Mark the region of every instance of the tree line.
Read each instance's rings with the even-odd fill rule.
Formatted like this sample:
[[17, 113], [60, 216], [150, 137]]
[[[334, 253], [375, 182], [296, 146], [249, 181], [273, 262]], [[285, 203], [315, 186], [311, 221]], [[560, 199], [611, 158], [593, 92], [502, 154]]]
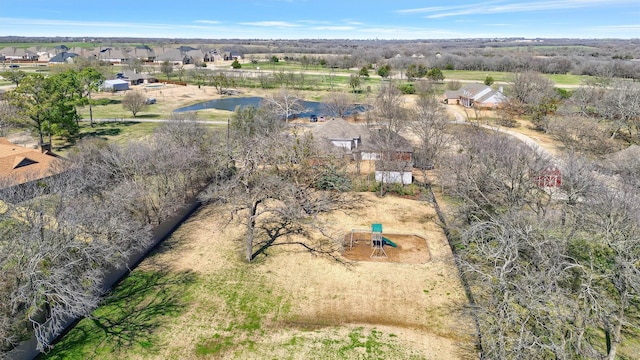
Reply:
[[[535, 359], [618, 358], [620, 346], [625, 339], [637, 338], [640, 288], [640, 207], [640, 192], [635, 178], [640, 168], [630, 171], [611, 162], [597, 163], [570, 151], [554, 159], [548, 158], [514, 139], [485, 129], [468, 127], [457, 135], [456, 141], [459, 151], [448, 153], [442, 161], [441, 178], [443, 193], [455, 199], [449, 215], [458, 264], [470, 285], [475, 302], [474, 313], [478, 318], [484, 359]], [[562, 179], [561, 188], [542, 189], [535, 179], [553, 164], [561, 164]]]
[[109, 268], [125, 266], [129, 254], [146, 248], [150, 240], [150, 230], [175, 212], [190, 197], [194, 196], [212, 179], [229, 176], [219, 135], [193, 122], [177, 119], [159, 127], [155, 133], [146, 140], [120, 145], [97, 140], [81, 142], [62, 165], [64, 170], [58, 175], [25, 185], [1, 189], [0, 234], [0, 285], [0, 348], [3, 353], [35, 333], [39, 350], [46, 350], [52, 337], [60, 332], [65, 320], [89, 315], [100, 302], [102, 277]]

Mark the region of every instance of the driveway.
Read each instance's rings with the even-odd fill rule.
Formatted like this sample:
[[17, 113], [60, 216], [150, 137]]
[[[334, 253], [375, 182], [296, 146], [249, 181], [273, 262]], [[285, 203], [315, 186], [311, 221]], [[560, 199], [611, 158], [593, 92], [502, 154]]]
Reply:
[[[518, 139], [534, 150], [540, 155], [557, 161], [551, 152], [544, 148], [534, 140], [528, 136], [515, 131], [488, 124], [481, 124], [478, 126], [488, 129], [510, 135]], [[457, 124], [476, 125], [466, 121], [466, 115], [462, 109], [460, 109], [459, 105], [445, 105], [447, 111], [455, 117], [453, 123]]]

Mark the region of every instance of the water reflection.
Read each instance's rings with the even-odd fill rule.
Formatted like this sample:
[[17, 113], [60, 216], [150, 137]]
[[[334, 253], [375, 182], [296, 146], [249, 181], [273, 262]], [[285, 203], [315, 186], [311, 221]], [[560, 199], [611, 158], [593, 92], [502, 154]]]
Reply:
[[[229, 97], [227, 98], [215, 99], [176, 109], [174, 112], [181, 112], [194, 111], [206, 109], [216, 109], [221, 110], [234, 111], [237, 106], [243, 107], [250, 106], [258, 107], [262, 99], [261, 97]], [[326, 111], [324, 111], [322, 103], [313, 101], [303, 101], [303, 104], [306, 110], [297, 115], [300, 117], [308, 117], [313, 114], [321, 116], [327, 116]], [[352, 111], [344, 115], [349, 115], [355, 112], [364, 112], [367, 106], [358, 104]]]

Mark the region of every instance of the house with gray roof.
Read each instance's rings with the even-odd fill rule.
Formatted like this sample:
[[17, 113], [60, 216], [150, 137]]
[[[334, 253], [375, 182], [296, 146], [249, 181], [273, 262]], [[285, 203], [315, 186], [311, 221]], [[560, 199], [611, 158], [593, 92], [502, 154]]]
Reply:
[[495, 90], [488, 86], [483, 84], [468, 84], [458, 90], [446, 91], [445, 93], [444, 102], [448, 104], [458, 104], [466, 107], [487, 108], [493, 109], [507, 102], [507, 97], [502, 92], [502, 88]]
[[160, 48], [155, 50], [157, 55], [155, 61], [157, 63], [161, 63], [167, 61], [175, 65], [181, 65], [189, 63], [189, 59], [177, 48]]
[[38, 55], [37, 53], [27, 49], [14, 47], [6, 47], [0, 50], [0, 55], [4, 56], [5, 60], [23, 60], [38, 61]]
[[156, 83], [157, 79], [156, 76], [146, 73], [139, 73], [136, 71], [124, 71], [120, 79], [128, 81], [130, 85], [136, 85], [148, 83]]
[[[342, 151], [346, 155], [355, 160], [368, 160], [375, 161], [375, 180], [387, 183], [394, 183], [411, 184], [412, 180], [413, 160], [413, 149], [409, 141], [399, 135], [384, 133], [389, 136], [383, 136], [384, 129], [380, 128], [371, 129], [363, 125], [358, 125], [350, 123], [341, 118], [334, 118], [323, 123], [318, 123], [311, 131], [316, 141], [320, 141], [329, 151], [334, 150]], [[381, 138], [389, 140], [382, 144]]]
[[331, 120], [321, 123], [312, 129], [312, 133], [317, 140], [325, 143], [329, 143], [334, 146], [343, 149], [348, 153], [350, 153], [362, 145], [362, 134], [367, 130], [362, 126], [349, 123], [341, 118], [332, 118]]
[[223, 58], [228, 61], [233, 60], [239, 60], [243, 59], [243, 54], [237, 51], [232, 50], [230, 51], [226, 51], [224, 54]]
[[212, 50], [205, 51], [204, 54], [204, 61], [207, 62], [221, 61], [224, 60], [222, 55], [224, 54], [219, 50], [217, 49], [210, 49]]
[[137, 46], [130, 51], [129, 54], [132, 58], [138, 59], [145, 62], [154, 62], [156, 59], [156, 55], [155, 51], [148, 46]]
[[78, 54], [71, 52], [62, 52], [49, 59], [48, 63], [51, 65], [68, 64], [70, 64], [74, 62], [74, 58], [78, 57]]
[[130, 59], [131, 57], [125, 49], [121, 48], [116, 48], [106, 47], [108, 48], [103, 48], [98, 51], [96, 55], [98, 59], [104, 61], [114, 63], [124, 63]]

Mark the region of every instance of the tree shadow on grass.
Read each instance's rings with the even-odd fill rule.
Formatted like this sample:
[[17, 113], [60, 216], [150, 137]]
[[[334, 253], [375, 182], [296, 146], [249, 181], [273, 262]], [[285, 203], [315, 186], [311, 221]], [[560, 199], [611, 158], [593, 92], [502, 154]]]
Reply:
[[129, 126], [135, 123], [128, 123], [121, 122], [117, 123], [96, 123], [94, 127], [82, 132], [72, 139], [69, 140], [64, 143], [59, 145], [54, 148], [58, 151], [63, 151], [67, 150], [76, 145], [78, 141], [85, 139], [97, 138], [106, 139], [107, 136], [116, 136], [122, 134], [122, 126]]
[[179, 316], [185, 309], [185, 292], [196, 280], [196, 275], [191, 272], [172, 273], [165, 271], [145, 271], [135, 270], [104, 299], [101, 306], [88, 318], [82, 320], [42, 359], [76, 359], [101, 358], [106, 354], [131, 353], [152, 353], [162, 342], [155, 332], [171, 317]]
[[150, 114], [137, 114], [133, 119], [135, 122], [135, 119], [158, 119], [161, 117], [160, 114], [152, 113], [148, 113]]
[[122, 133], [121, 124], [116, 125], [110, 124], [99, 124], [93, 128], [78, 135], [78, 140], [89, 138], [102, 137], [109, 136], [116, 136]]

